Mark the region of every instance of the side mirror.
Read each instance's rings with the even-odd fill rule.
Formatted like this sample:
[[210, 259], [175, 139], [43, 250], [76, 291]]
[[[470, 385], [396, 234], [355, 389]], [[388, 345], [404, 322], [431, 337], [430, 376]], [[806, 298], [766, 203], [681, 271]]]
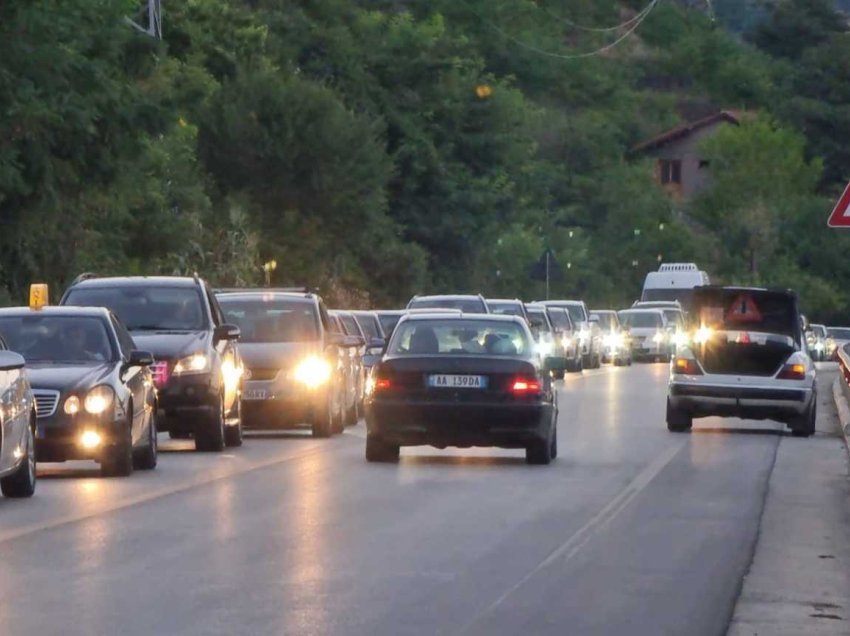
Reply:
[[18, 370], [24, 368], [26, 363], [24, 357], [11, 351], [2, 350], [4, 351], [0, 351], [0, 371], [7, 371]]
[[364, 346], [366, 343], [364, 338], [356, 335], [350, 336], [345, 336], [345, 344], [344, 346], [352, 348], [358, 348]]
[[215, 341], [218, 342], [228, 340], [234, 341], [239, 339], [241, 335], [241, 332], [238, 326], [231, 324], [222, 324], [215, 328], [213, 336]]
[[383, 349], [387, 344], [385, 339], [378, 337], [370, 338], [369, 345], [370, 348], [379, 349], [377, 348]]
[[154, 358], [153, 354], [147, 351], [139, 350], [133, 350], [130, 354], [129, 358], [125, 366], [128, 368], [133, 367], [144, 367], [152, 365], [154, 362]]

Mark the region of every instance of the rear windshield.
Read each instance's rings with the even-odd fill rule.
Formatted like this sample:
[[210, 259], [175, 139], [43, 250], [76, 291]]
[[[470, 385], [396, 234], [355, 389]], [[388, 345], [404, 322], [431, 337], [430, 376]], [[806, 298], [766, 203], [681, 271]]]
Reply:
[[229, 299], [225, 296], [219, 296], [218, 300], [227, 322], [237, 325], [241, 332], [240, 342], [247, 343], [272, 342], [311, 342], [319, 339], [319, 320], [315, 305], [309, 302], [284, 300], [263, 300]]
[[546, 315], [544, 309], [534, 308], [528, 308], [526, 309], [531, 327], [540, 331], [545, 332], [551, 331], [550, 323], [546, 319]]
[[205, 309], [199, 290], [194, 287], [176, 287], [156, 286], [146, 287], [134, 285], [126, 287], [104, 287], [71, 289], [64, 304], [70, 305], [106, 307], [112, 310], [130, 331], [199, 331], [206, 328]]
[[444, 299], [423, 297], [425, 298], [413, 299], [408, 306], [409, 309], [433, 309], [437, 308], [450, 309], [456, 309], [466, 313], [487, 313], [487, 307], [479, 298], [446, 298]]
[[704, 288], [696, 298], [697, 310], [690, 316], [696, 327], [706, 327], [718, 331], [741, 331], [783, 335], [798, 339], [800, 331], [800, 317], [796, 310], [796, 303], [787, 294], [774, 292], [750, 290], [721, 289], [709, 290]]
[[622, 325], [631, 328], [659, 328], [663, 326], [663, 320], [661, 314], [653, 312], [626, 312], [619, 313], [619, 318]]
[[560, 331], [569, 331], [573, 328], [568, 313], [562, 309], [552, 307], [547, 310], [550, 321], [555, 328]]
[[383, 329], [384, 333], [391, 334], [400, 320], [401, 315], [395, 315], [379, 314], [378, 317], [379, 320]]
[[521, 305], [515, 302], [497, 302], [488, 300], [487, 303], [491, 313], [502, 315], [511, 315], [524, 317]]
[[602, 330], [608, 331], [612, 331], [616, 329], [618, 325], [614, 314], [608, 313], [595, 314], [591, 311], [591, 316], [598, 316], [599, 325]]
[[380, 328], [376, 318], [374, 316], [366, 314], [355, 314], [355, 319], [366, 337], [370, 339], [381, 338], [384, 336], [380, 332]]
[[400, 324], [393, 335], [388, 351], [390, 355], [402, 356], [409, 355], [452, 355], [507, 356], [527, 358], [533, 356], [533, 347], [525, 329], [516, 323], [481, 320], [458, 320], [412, 320]]
[[34, 314], [25, 316], [8, 316], [0, 317], [0, 333], [10, 349], [22, 355], [28, 363], [50, 362], [55, 363], [88, 364], [109, 361], [117, 358], [104, 320], [96, 317], [38, 315]]
[[850, 340], [850, 329], [846, 328], [835, 328], [831, 327], [827, 329], [829, 336], [841, 340]]

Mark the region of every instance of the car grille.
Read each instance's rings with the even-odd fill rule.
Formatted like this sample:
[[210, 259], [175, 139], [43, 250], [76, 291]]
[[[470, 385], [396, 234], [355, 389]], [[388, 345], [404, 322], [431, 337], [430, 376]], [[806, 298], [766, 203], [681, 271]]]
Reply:
[[33, 395], [35, 399], [37, 418], [44, 418], [52, 416], [56, 411], [58, 405], [60, 394], [58, 391], [50, 390], [38, 390], [33, 390]]
[[153, 376], [154, 384], [159, 389], [167, 383], [169, 376], [169, 363], [166, 361], [155, 361], [150, 367]]
[[255, 381], [270, 381], [275, 379], [280, 371], [278, 368], [250, 368], [246, 370], [245, 379]]

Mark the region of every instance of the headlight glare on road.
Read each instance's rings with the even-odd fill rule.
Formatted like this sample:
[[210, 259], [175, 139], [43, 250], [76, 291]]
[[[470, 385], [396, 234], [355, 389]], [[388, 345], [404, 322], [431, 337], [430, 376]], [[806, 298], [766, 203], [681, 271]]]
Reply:
[[114, 398], [114, 392], [110, 387], [103, 385], [94, 388], [87, 394], [84, 403], [85, 410], [90, 414], [95, 415], [101, 414], [108, 410], [112, 405]]
[[65, 401], [63, 409], [66, 414], [70, 415], [74, 415], [80, 411], [81, 405], [79, 398], [76, 396], [69, 396]]
[[303, 384], [309, 388], [316, 388], [326, 383], [331, 378], [331, 367], [328, 362], [316, 356], [312, 356], [307, 358], [297, 365], [293, 373], [294, 379]]
[[184, 375], [208, 372], [210, 368], [210, 360], [204, 353], [197, 353], [178, 360], [173, 369], [172, 373], [175, 375]]

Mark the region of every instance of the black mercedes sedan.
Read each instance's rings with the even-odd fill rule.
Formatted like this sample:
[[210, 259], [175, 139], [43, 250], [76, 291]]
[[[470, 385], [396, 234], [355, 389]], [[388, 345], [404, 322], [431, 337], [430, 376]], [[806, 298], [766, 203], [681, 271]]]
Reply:
[[372, 462], [398, 461], [400, 446], [430, 445], [438, 448], [484, 446], [525, 449], [527, 463], [548, 465], [557, 455], [557, 400], [550, 375], [539, 354], [527, 323], [520, 317], [473, 314], [431, 314], [409, 314], [401, 319], [390, 340], [385, 356], [375, 367], [369, 382], [366, 410], [367, 433], [366, 460]]
[[38, 462], [63, 462], [67, 460], [93, 460], [100, 463], [102, 476], [129, 476], [134, 469], [154, 469], [157, 463], [156, 395], [149, 365], [154, 361], [151, 353], [138, 350], [128, 332], [112, 313], [102, 308], [50, 307], [35, 309], [22, 307], [0, 309], [0, 332], [8, 347], [23, 356], [36, 405], [36, 457]]

